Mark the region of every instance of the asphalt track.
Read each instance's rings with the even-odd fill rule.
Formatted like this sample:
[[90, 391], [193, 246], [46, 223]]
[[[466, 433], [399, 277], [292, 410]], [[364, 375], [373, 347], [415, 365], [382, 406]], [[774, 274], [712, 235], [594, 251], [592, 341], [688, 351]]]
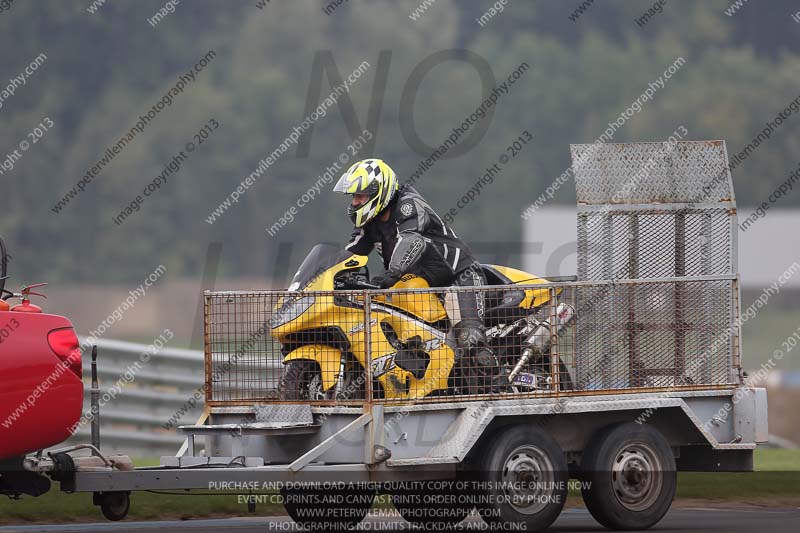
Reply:
[[[679, 532], [683, 533], [715, 531], [724, 532], [757, 532], [766, 531], [770, 533], [789, 532], [795, 533], [800, 531], [800, 508], [774, 509], [726, 509], [697, 507], [672, 509], [661, 522], [649, 530], [661, 533]], [[138, 533], [173, 531], [185, 531], [195, 533], [209, 533], [223, 531], [241, 533], [303, 531], [287, 517], [256, 517], [203, 520], [132, 522], [50, 525], [12, 526], [0, 527], [0, 533], [41, 531], [51, 533], [61, 532], [114, 533], [130, 531]], [[594, 521], [585, 508], [566, 509], [548, 531], [569, 533], [608, 531]], [[356, 529], [362, 531], [418, 531], [401, 519], [369, 517]], [[458, 526], [447, 531], [490, 531], [481, 520], [473, 515]]]

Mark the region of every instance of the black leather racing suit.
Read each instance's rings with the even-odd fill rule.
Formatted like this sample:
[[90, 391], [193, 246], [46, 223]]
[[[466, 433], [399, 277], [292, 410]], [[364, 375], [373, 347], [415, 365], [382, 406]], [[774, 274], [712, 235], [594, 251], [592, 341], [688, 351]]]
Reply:
[[[387, 276], [398, 279], [405, 274], [413, 274], [423, 278], [433, 287], [460, 286], [480, 286], [486, 283], [482, 270], [469, 248], [435, 212], [419, 193], [409, 185], [403, 185], [387, 209], [391, 211], [387, 221], [382, 221], [383, 212], [361, 228], [355, 228], [346, 249], [358, 255], [368, 255], [376, 246], [382, 256]], [[462, 352], [459, 356], [472, 358], [464, 366], [468, 393], [483, 393], [488, 391], [492, 375], [497, 373], [497, 361], [486, 340], [483, 321], [484, 301], [482, 292], [459, 291], [445, 295], [445, 308], [453, 326], [457, 343]]]

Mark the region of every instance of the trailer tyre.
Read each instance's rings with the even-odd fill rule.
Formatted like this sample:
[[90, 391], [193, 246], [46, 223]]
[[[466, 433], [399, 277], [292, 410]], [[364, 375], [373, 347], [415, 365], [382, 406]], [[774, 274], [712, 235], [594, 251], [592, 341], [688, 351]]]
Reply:
[[540, 428], [524, 425], [515, 425], [490, 435], [487, 444], [479, 450], [480, 457], [475, 464], [479, 480], [475, 502], [479, 513], [486, 523], [501, 529], [522, 524], [527, 531], [540, 531], [546, 529], [556, 520], [563, 508], [567, 497], [568, 469], [563, 451], [555, 440]]
[[675, 493], [677, 480], [675, 460], [668, 443], [661, 433], [652, 427], [634, 423], [625, 423], [607, 428], [594, 437], [584, 452], [581, 462], [582, 495], [585, 503], [592, 516], [602, 525], [612, 530], [645, 530], [660, 521], [669, 509]]
[[104, 517], [112, 521], [119, 521], [123, 519], [127, 516], [130, 509], [130, 492], [125, 492], [116, 491], [110, 492], [95, 493], [94, 498], [95, 504], [100, 506], [101, 511]]

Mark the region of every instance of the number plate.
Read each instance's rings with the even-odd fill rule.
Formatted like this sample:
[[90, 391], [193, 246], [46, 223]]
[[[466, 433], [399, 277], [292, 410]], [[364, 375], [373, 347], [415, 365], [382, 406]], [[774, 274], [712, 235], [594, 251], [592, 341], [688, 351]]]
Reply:
[[532, 388], [538, 388], [538, 383], [537, 376], [534, 374], [521, 372], [515, 376], [511, 384], [515, 386], [520, 386]]

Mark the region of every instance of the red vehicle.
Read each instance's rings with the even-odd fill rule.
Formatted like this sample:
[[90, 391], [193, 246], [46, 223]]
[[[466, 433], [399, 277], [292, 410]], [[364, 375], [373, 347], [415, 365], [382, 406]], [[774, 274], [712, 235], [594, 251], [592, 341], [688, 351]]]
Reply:
[[[22, 463], [25, 455], [60, 443], [69, 437], [82, 414], [83, 392], [81, 353], [79, 342], [71, 322], [65, 317], [42, 312], [41, 308], [29, 302], [32, 295], [43, 296], [30, 290], [40, 285], [25, 287], [17, 294], [5, 289], [9, 258], [4, 243], [0, 238], [0, 343], [0, 374], [2, 381], [0, 388], [0, 493], [15, 497], [23, 493], [37, 496], [49, 490], [50, 482], [45, 476], [23, 470]], [[12, 299], [22, 299], [14, 306]]]

